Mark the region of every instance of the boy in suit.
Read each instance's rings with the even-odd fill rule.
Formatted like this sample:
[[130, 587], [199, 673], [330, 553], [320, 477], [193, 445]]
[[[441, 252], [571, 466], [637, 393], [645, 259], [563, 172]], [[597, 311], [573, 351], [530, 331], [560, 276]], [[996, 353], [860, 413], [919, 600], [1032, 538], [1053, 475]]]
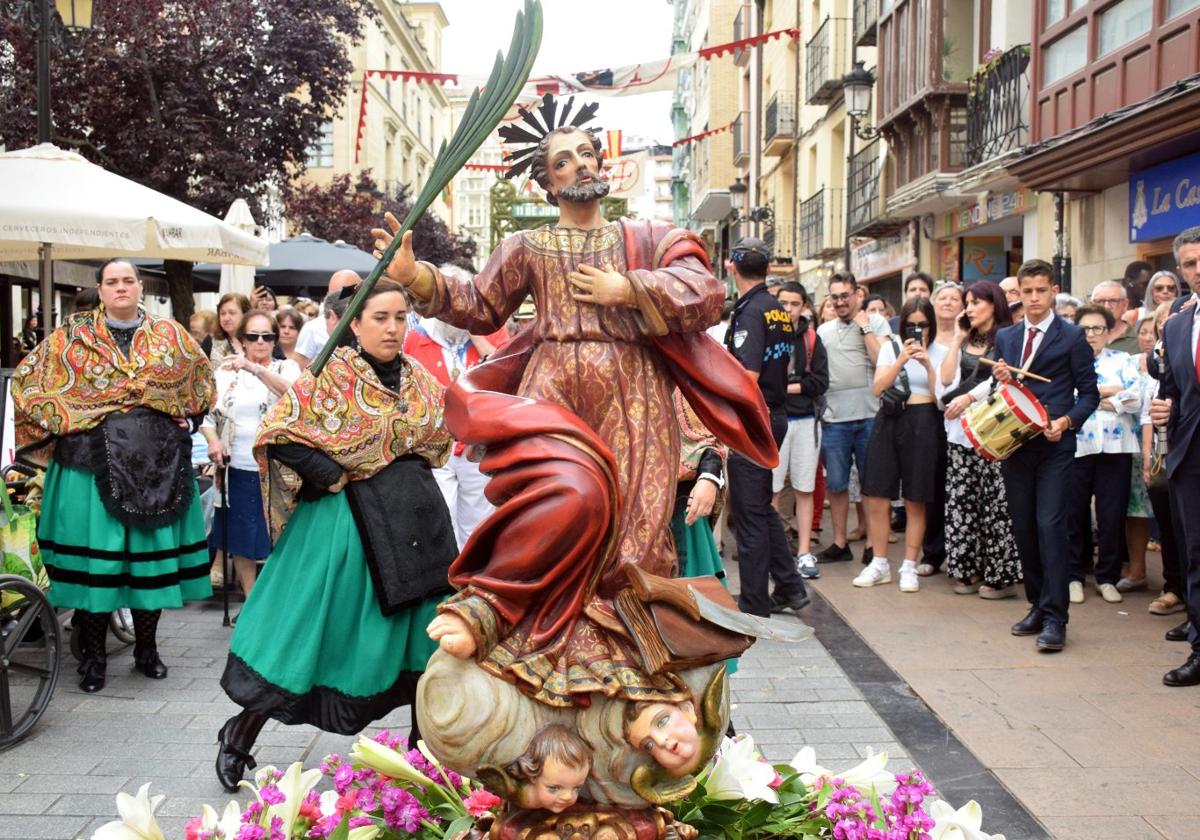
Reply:
[[[1055, 315], [1054, 306], [1058, 288], [1050, 264], [1042, 260], [1027, 260], [1017, 274], [1024, 318], [996, 334], [993, 379], [1003, 385], [1021, 377], [1009, 369], [1009, 363], [1052, 380], [1048, 383], [1028, 379], [1022, 382], [1045, 407], [1051, 421], [1042, 435], [1026, 443], [1001, 465], [1030, 607], [1026, 617], [1011, 627], [1014, 635], [1037, 635], [1036, 648], [1044, 652], [1060, 651], [1065, 647], [1070, 559], [1067, 526], [1068, 487], [1075, 454], [1075, 432], [1099, 405], [1099, 396], [1092, 352], [1080, 328]], [[970, 393], [976, 400], [985, 396], [991, 383], [984, 383]]]

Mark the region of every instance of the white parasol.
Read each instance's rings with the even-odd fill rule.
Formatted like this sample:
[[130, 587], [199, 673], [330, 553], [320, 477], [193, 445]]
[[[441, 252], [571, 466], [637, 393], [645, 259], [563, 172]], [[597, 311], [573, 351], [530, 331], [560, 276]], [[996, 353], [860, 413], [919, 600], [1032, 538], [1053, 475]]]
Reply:
[[46, 143], [29, 148], [0, 154], [0, 251], [0, 261], [40, 259], [44, 270], [41, 278], [43, 322], [50, 329], [51, 259], [102, 259], [114, 256], [145, 257], [260, 266], [268, 261], [268, 245], [264, 240], [175, 199], [97, 166], [77, 154]]

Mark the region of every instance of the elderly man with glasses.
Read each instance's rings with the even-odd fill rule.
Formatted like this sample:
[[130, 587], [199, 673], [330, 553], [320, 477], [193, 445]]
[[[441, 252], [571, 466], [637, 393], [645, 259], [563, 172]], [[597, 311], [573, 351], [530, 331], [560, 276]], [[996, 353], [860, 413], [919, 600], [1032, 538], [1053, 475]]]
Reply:
[[1091, 295], [1091, 303], [1103, 307], [1111, 312], [1115, 320], [1115, 327], [1110, 331], [1107, 346], [1114, 350], [1135, 355], [1141, 352], [1137, 337], [1136, 328], [1132, 328], [1124, 319], [1129, 303], [1126, 289], [1120, 280], [1101, 281], [1094, 288]]

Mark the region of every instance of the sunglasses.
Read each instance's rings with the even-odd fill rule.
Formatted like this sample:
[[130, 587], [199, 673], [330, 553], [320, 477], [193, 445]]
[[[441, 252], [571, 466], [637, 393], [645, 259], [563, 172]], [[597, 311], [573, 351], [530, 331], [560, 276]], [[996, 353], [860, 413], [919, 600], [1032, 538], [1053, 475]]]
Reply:
[[277, 333], [245, 333], [245, 340], [249, 342], [274, 342], [277, 338]]
[[1156, 284], [1153, 288], [1153, 291], [1161, 292], [1166, 291], [1176, 292], [1176, 287], [1174, 284], [1160, 285]]

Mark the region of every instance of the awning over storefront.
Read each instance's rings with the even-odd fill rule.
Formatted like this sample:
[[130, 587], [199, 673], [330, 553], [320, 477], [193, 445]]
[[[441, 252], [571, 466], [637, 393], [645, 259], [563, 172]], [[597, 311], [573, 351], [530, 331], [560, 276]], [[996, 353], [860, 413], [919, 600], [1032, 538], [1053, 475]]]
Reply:
[[1194, 76], [1131, 106], [1105, 114], [1076, 129], [1029, 148], [1026, 155], [1009, 166], [1009, 171], [1018, 177], [1025, 186], [1036, 191], [1067, 191], [1096, 192], [1122, 183], [1134, 172], [1200, 149], [1200, 76]]

